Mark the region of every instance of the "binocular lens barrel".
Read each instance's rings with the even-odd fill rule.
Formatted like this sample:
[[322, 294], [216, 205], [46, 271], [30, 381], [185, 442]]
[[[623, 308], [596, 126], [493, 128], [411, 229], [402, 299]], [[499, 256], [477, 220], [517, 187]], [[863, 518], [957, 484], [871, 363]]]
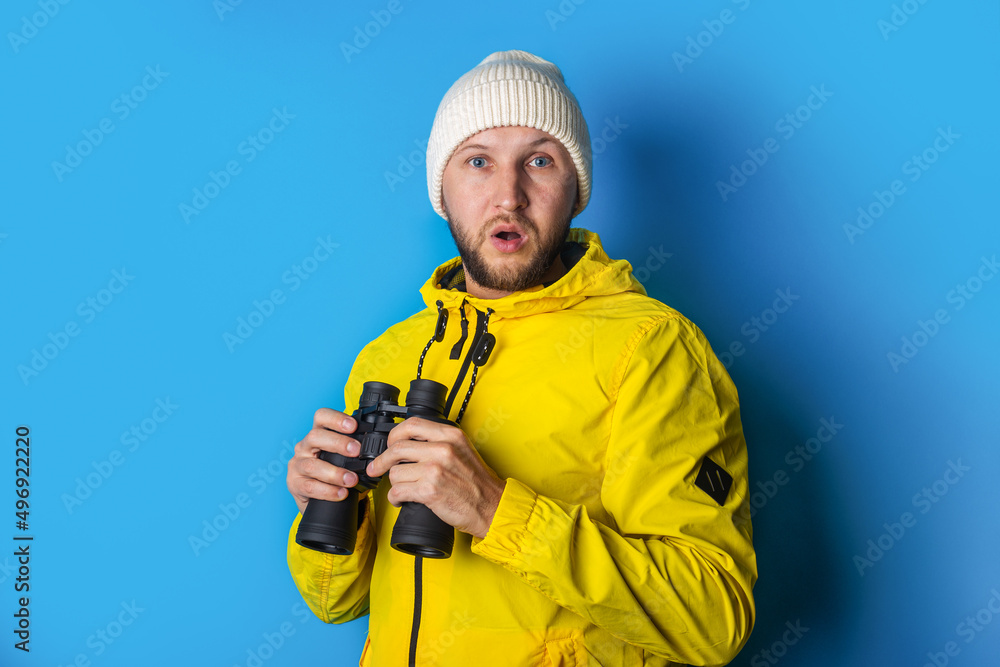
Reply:
[[387, 401], [393, 404], [397, 403], [399, 395], [399, 389], [392, 385], [385, 383], [374, 381], [364, 383], [361, 396], [359, 400], [359, 407], [364, 408], [375, 407], [381, 402]]
[[432, 380], [419, 379], [411, 381], [409, 390], [406, 396], [406, 404], [408, 408], [417, 408], [414, 412], [429, 416], [444, 418], [447, 388], [443, 385]]
[[441, 520], [429, 509], [422, 504], [411, 502], [404, 502], [394, 525], [390, 541], [393, 548], [408, 554], [430, 558], [447, 558], [451, 555], [454, 543], [454, 528]]
[[296, 536], [297, 543], [310, 549], [336, 555], [349, 555], [353, 553], [356, 543], [357, 534], [359, 493], [353, 488], [348, 490], [347, 498], [337, 502], [315, 499], [310, 499], [301, 519]]

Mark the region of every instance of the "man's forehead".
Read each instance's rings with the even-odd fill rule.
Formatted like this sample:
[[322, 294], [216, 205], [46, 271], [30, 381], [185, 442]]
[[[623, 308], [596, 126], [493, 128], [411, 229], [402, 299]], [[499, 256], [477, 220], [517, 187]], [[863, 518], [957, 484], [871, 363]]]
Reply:
[[506, 126], [487, 129], [469, 137], [459, 146], [456, 152], [465, 149], [487, 149], [505, 146], [526, 147], [535, 147], [547, 144], [554, 144], [561, 147], [560, 142], [548, 133], [534, 128], [519, 126]]

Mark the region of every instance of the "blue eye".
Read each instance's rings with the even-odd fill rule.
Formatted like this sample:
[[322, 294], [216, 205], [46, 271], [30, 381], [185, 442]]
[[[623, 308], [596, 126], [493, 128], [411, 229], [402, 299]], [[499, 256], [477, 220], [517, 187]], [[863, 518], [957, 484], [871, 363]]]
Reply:
[[[541, 156], [532, 159], [533, 163], [539, 160], [543, 160], [551, 162], [550, 158], [545, 157]], [[535, 164], [535, 166], [542, 167], [547, 165], [541, 165]]]
[[476, 167], [480, 167], [485, 166], [486, 162], [485, 158], [479, 157], [475, 157], [469, 161]]

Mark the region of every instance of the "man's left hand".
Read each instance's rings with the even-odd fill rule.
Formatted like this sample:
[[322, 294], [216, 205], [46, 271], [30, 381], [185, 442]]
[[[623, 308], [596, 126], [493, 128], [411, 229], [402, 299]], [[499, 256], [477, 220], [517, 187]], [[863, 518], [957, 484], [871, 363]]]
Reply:
[[386, 451], [368, 464], [367, 473], [374, 477], [388, 473], [392, 486], [387, 495], [388, 502], [397, 507], [403, 502], [417, 502], [429, 507], [440, 519], [462, 531], [483, 539], [488, 531], [505, 486], [504, 482], [485, 464], [460, 428], [416, 417], [410, 417], [389, 432]]

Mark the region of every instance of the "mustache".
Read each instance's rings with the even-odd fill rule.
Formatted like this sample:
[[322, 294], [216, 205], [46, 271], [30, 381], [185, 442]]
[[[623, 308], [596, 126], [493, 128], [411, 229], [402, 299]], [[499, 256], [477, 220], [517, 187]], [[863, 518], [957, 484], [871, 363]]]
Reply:
[[504, 223], [517, 224], [526, 230], [537, 234], [537, 227], [531, 219], [521, 213], [515, 212], [513, 213], [501, 214], [487, 220], [483, 228], [485, 233], [494, 226], [499, 223]]

